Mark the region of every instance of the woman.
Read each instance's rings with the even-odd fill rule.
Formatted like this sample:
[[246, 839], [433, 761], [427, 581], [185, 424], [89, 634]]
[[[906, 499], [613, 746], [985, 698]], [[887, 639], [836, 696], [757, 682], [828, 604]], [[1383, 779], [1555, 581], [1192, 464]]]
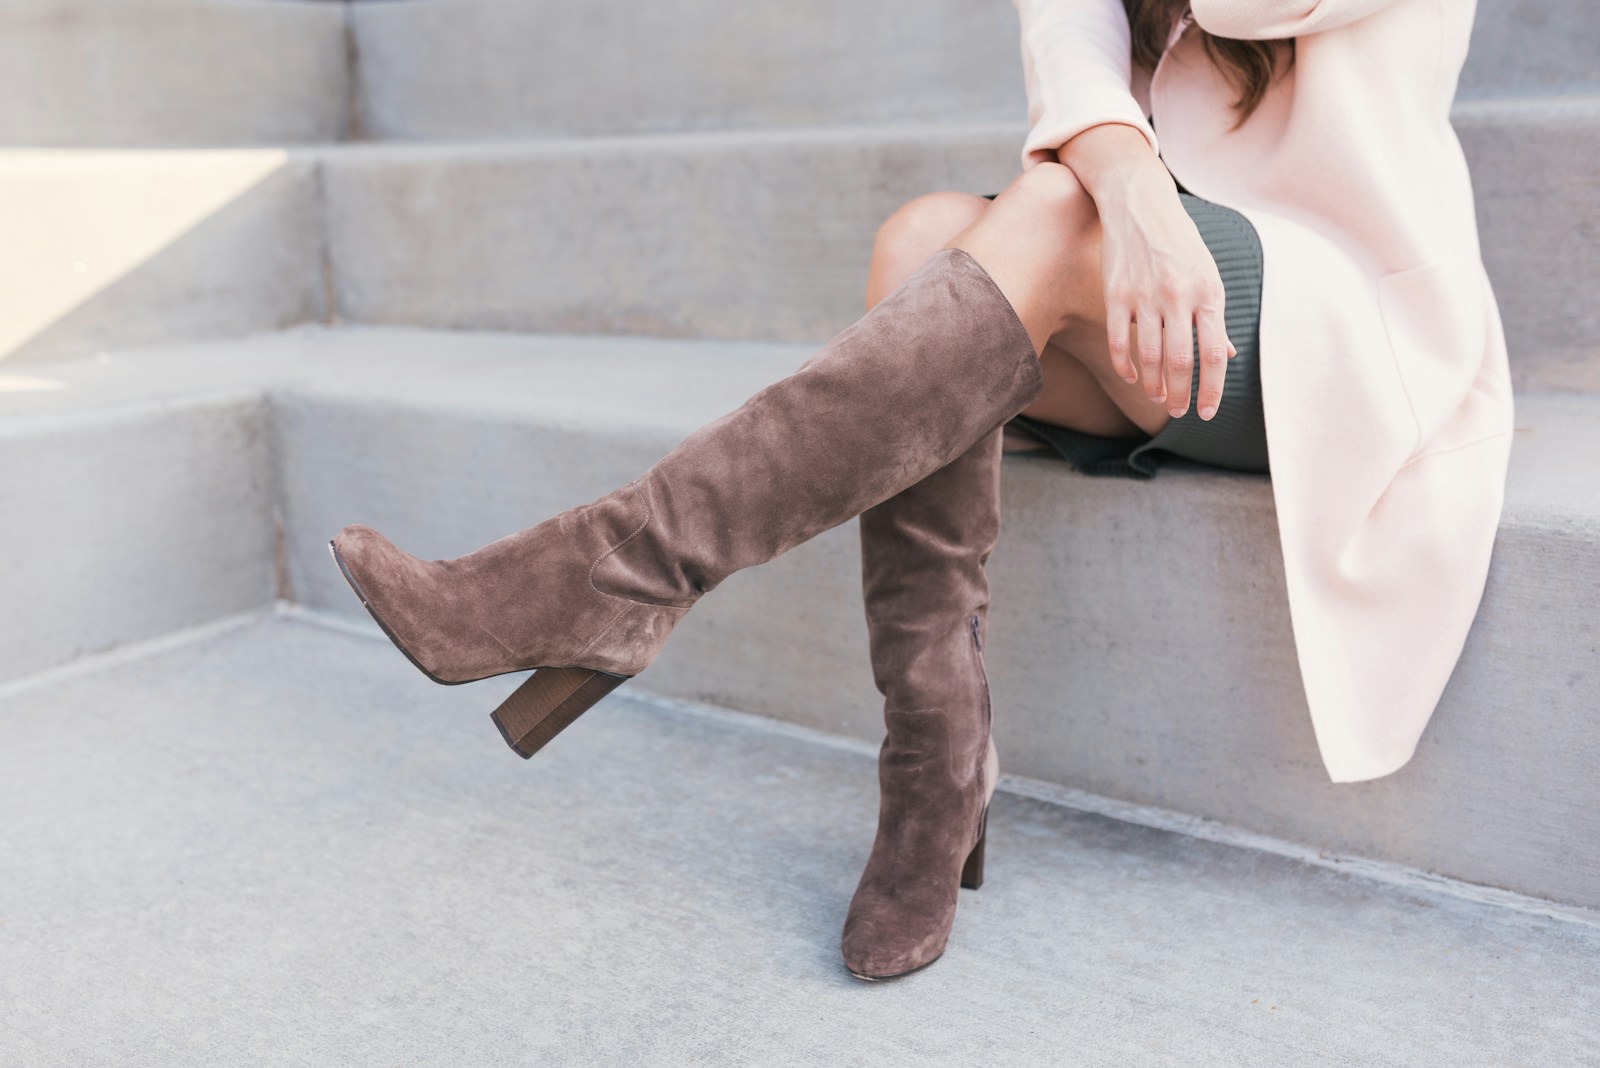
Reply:
[[[349, 583], [396, 644], [430, 677], [449, 684], [537, 668], [493, 716], [509, 744], [527, 757], [657, 654], [679, 618], [720, 582], [859, 514], [873, 671], [886, 700], [878, 834], [844, 924], [844, 963], [861, 979], [899, 976], [936, 960], [948, 940], [960, 886], [980, 883], [986, 814], [997, 772], [982, 654], [988, 596], [983, 568], [998, 532], [998, 465], [1006, 423], [1040, 434], [1081, 467], [1148, 475], [1160, 451], [1260, 471], [1268, 450], [1298, 656], [1320, 752], [1335, 783], [1378, 778], [1406, 763], [1451, 671], [1482, 592], [1503, 491], [1512, 415], [1503, 332], [1479, 252], [1468, 172], [1447, 117], [1471, 28], [1472, 0], [1194, 0], [1191, 10], [1152, 0], [1018, 0], [1031, 118], [1020, 177], [991, 199], [949, 193], [908, 203], [880, 231], [866, 313], [790, 375], [692, 434], [640, 477], [601, 497], [451, 561], [419, 561], [363, 525], [344, 528], [330, 546]], [[1168, 44], [1147, 79], [1131, 67], [1137, 54]], [[1183, 546], [1153, 546], [1152, 567]]]

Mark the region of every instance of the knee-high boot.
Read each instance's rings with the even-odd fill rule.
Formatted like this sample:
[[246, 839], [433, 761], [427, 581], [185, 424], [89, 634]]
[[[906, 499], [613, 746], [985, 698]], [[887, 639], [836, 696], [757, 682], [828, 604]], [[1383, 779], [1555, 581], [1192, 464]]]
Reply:
[[880, 803], [877, 834], [847, 914], [841, 944], [846, 967], [860, 979], [888, 979], [929, 965], [943, 953], [953, 924], [960, 886], [976, 889], [982, 882], [987, 809], [999, 767], [990, 738], [991, 705], [982, 652], [989, 600], [986, 565], [1000, 533], [999, 479], [1003, 432], [998, 426], [946, 467], [863, 513], [860, 518], [864, 600], [875, 683], [885, 698], [886, 733], [879, 756]]
[[536, 671], [493, 715], [512, 749], [528, 757], [598, 699], [652, 662], [680, 617], [733, 572], [762, 563], [872, 507], [948, 464], [1031, 402], [1042, 388], [1042, 372], [1031, 340], [1011, 304], [980, 263], [962, 248], [940, 249], [859, 320], [838, 334], [791, 375], [758, 391], [739, 407], [696, 430], [642, 475], [599, 498], [452, 560], [423, 560], [406, 553], [368, 526], [347, 526], [331, 542], [332, 553], [353, 589], [395, 644], [434, 681], [454, 684], [532, 668]]

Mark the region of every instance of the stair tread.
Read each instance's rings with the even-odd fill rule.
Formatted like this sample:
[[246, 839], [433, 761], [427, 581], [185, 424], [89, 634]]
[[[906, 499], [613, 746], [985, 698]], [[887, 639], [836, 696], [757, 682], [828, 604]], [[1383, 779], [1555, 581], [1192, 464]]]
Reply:
[[[300, 328], [212, 342], [132, 349], [73, 360], [0, 368], [0, 416], [14, 434], [41, 420], [101, 418], [109, 410], [255, 391], [301, 389], [360, 405], [414, 405], [612, 435], [683, 434], [734, 407], [760, 387], [792, 371], [818, 348], [810, 343], [424, 330], [376, 327]], [[1525, 392], [1516, 394], [1516, 434], [1508, 479], [1504, 522], [1576, 528], [1600, 534], [1600, 497], [1594, 493], [1595, 457], [1600, 457], [1600, 394]], [[1255, 483], [1254, 478], [1174, 462], [1168, 469], [1174, 478], [1198, 477]]]

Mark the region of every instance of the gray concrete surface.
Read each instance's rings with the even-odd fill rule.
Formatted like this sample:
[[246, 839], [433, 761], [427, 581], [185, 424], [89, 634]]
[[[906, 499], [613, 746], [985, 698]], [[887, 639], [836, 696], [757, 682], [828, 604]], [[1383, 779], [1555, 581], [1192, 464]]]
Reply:
[[[3, 0], [0, 4], [0, 144], [67, 147], [282, 144], [361, 138], [498, 139], [722, 127], [1019, 117], [1025, 112], [1016, 14], [1008, 3], [956, 0], [859, 6], [840, 1], [796, 6], [733, 5], [717, 0], [642, 6], [615, 0], [574, 5], [528, 4], [510, 0], [413, 0], [403, 3], [340, 3], [282, 0]], [[1600, 90], [1592, 43], [1600, 33], [1600, 10], [1585, 0], [1482, 0], [1461, 90], [1463, 97]]]
[[829, 334], [860, 314], [874, 231], [895, 207], [915, 195], [941, 189], [996, 192], [1016, 175], [1023, 127], [1010, 123], [939, 123], [862, 127], [822, 127], [457, 145], [384, 145], [345, 149], [326, 156], [329, 247], [340, 314], [346, 321], [407, 326], [791, 340]]
[[[1565, 97], [1532, 97], [1458, 104], [1451, 117], [1471, 170], [1484, 261], [1499, 302], [1514, 363], [1515, 386], [1520, 389], [1585, 390], [1600, 393], [1600, 308], [1581, 294], [1600, 290], [1600, 183], [1593, 177], [1600, 172], [1600, 94]], [[1594, 69], [1600, 76], [1600, 30], [1587, 37]], [[1600, 20], [1600, 5], [1591, 5], [1589, 18]]]
[[1026, 114], [1016, 13], [1010, 4], [969, 0], [864, 5], [838, 0], [795, 5], [745, 5], [716, 0], [685, 0], [669, 5], [641, 5], [623, 0], [595, 0], [581, 5], [455, 0], [448, 3], [356, 4], [350, 20], [359, 52], [363, 128], [377, 138], [499, 139], [744, 126], [1016, 117]]
[[33, 1067], [147, 1064], [967, 1065], [1589, 1065], [1600, 1063], [1600, 928], [1390, 885], [1000, 792], [994, 807], [985, 887], [964, 892], [949, 950], [928, 970], [891, 984], [860, 985], [838, 963], [838, 930], [874, 831], [876, 784], [871, 748], [818, 743], [748, 719], [682, 713], [618, 690], [528, 763], [509, 753], [485, 714], [515, 678], [446, 689], [425, 681], [389, 644], [275, 619], [205, 641], [0, 696], [0, 784], [5, 876], [0, 882], [0, 1062]]
[[[1015, 177], [1022, 129], [1011, 124], [945, 123], [605, 138], [511, 144], [370, 146], [331, 152], [324, 162], [330, 256], [338, 311], [345, 321], [382, 325], [823, 341], [860, 315], [874, 232], [897, 206], [916, 195], [937, 190], [995, 193]], [[1588, 296], [1600, 288], [1600, 258], [1590, 237], [1600, 220], [1600, 100], [1600, 96], [1462, 104], [1455, 119], [1474, 182], [1485, 263], [1499, 299], [1519, 388], [1600, 390], [1600, 313]]]
[[[109, 405], [95, 410], [9, 411], [0, 403], [0, 683], [93, 653], [260, 606], [277, 593], [274, 511], [279, 497], [270, 449], [268, 411], [260, 392], [236, 389], [180, 398]], [[6, 394], [7, 376], [0, 372], [0, 397], [52, 395], [48, 392]]]
[[8, 296], [0, 311], [0, 359], [6, 365], [82, 355], [114, 347], [234, 335], [322, 319], [328, 307], [314, 157], [293, 155], [280, 149], [91, 151], [0, 149], [0, 276], [7, 280]]
[[[1593, 394], [1521, 395], [1504, 523], [1484, 604], [1457, 671], [1411, 765], [1371, 784], [1328, 784], [1315, 749], [1291, 643], [1269, 483], [1256, 477], [1172, 465], [1152, 484], [1082, 478], [1054, 458], [1014, 457], [1007, 461], [1005, 534], [991, 564], [995, 594], [990, 672], [1002, 713], [997, 729], [1030, 777], [1213, 818], [1332, 851], [1388, 860], [1557, 900], [1600, 905], [1600, 753], [1593, 714], [1600, 650], [1592, 607], [1600, 597], [1600, 516], [1589, 458], [1600, 453]], [[808, 345], [349, 329], [286, 334], [48, 366], [55, 389], [7, 392], [0, 374], [0, 419], [42, 428], [63, 420], [91, 426], [97, 412], [252, 388], [268, 400], [270, 449], [284, 531], [280, 590], [304, 604], [362, 618], [327, 558], [324, 541], [347, 522], [372, 523], [421, 556], [453, 556], [607, 491], [643, 470], [696, 426], [730, 409], [815, 351]], [[733, 576], [687, 618], [650, 671], [651, 688], [867, 739], [879, 718], [866, 661], [855, 525], [846, 523], [765, 566]], [[215, 493], [197, 493], [194, 506], [169, 512], [183, 538], [128, 538], [99, 526], [87, 534], [34, 536], [16, 564], [50, 560], [27, 590], [48, 597], [51, 567], [97, 566], [108, 590], [138, 586], [129, 569], [159, 559], [161, 575], [187, 560], [175, 547], [202, 544], [200, 575], [218, 574], [241, 545], [261, 557], [223, 582], [265, 582], [268, 527], [258, 504], [244, 511], [245, 540], [216, 539]], [[59, 489], [80, 513], [112, 502], [138, 516], [136, 479], [109, 485], [83, 474]], [[1149, 571], [1139, 544], [1181, 545], [1192, 564], [1169, 574]], [[38, 648], [28, 620], [14, 616], [13, 675]], [[148, 602], [107, 596], [92, 602], [104, 627]], [[18, 449], [53, 450], [56, 438], [17, 430]], [[1172, 620], [1202, 621], [1172, 643]]]
[[1600, 40], [1600, 7], [1582, 0], [1477, 0], [1473, 33], [1458, 88], [1461, 98], [1568, 92], [1592, 93], [1600, 89], [1600, 63], [1596, 62], [1595, 42]]
[[[900, 0], [864, 5], [837, 0], [801, 5], [738, 5], [719, 0], [688, 0], [670, 5], [641, 5], [623, 0], [593, 0], [581, 5], [528, 4], [519, 0], [426, 0], [408, 3], [357, 3], [352, 10], [364, 126], [369, 136], [387, 139], [502, 139], [739, 126], [1021, 117], [1025, 112], [1017, 14], [1004, 0]], [[1465, 96], [1600, 90], [1594, 42], [1600, 39], [1600, 9], [1588, 0], [1481, 0], [1460, 91]]]
[[[874, 231], [898, 205], [935, 189], [996, 192], [1015, 176], [1022, 128], [1011, 122], [929, 123], [567, 139], [543, 142], [361, 146], [191, 152], [0, 152], [0, 223], [12, 238], [0, 250], [0, 271], [19, 280], [0, 320], [0, 359], [67, 358], [113, 346], [224, 336], [330, 318], [372, 325], [821, 341], [860, 315]], [[1457, 107], [1457, 124], [1474, 179], [1485, 261], [1500, 300], [1519, 388], [1600, 391], [1600, 314], [1588, 294], [1600, 289], [1600, 260], [1588, 235], [1600, 219], [1600, 96], [1479, 101]]]
[[346, 132], [352, 83], [342, 3], [275, 0], [0, 0], [0, 144], [38, 146], [130, 146], [274, 144], [338, 139]]
[[[994, 556], [991, 669], [1004, 736], [1034, 777], [1220, 819], [1329, 849], [1392, 860], [1554, 899], [1600, 906], [1600, 753], [1593, 710], [1599, 688], [1600, 516], [1590, 459], [1600, 453], [1593, 395], [1522, 396], [1503, 524], [1479, 621], [1414, 761], [1396, 774], [1367, 784], [1330, 784], [1317, 754], [1292, 644], [1270, 486], [1265, 478], [1174, 465], [1152, 484], [1081, 477], [1052, 457], [1013, 457], [1004, 475], [1005, 534]], [[467, 337], [379, 341], [372, 353], [325, 354], [324, 367], [344, 364], [348, 388], [309, 388], [279, 399], [290, 569], [296, 600], [344, 612], [359, 612], [326, 562], [323, 542], [347, 522], [374, 524], [420, 556], [451, 557], [606, 492], [638, 474], [682, 437], [802, 361], [808, 348], [677, 342], [651, 361], [648, 342], [632, 341], [609, 359], [606, 339], [487, 339], [475, 358]], [[875, 730], [861, 612], [855, 524], [834, 529], [766, 566], [733, 576], [686, 619], [650, 672], [655, 689], [866, 738]], [[1150, 567], [1150, 546], [1182, 546], [1171, 571]]]

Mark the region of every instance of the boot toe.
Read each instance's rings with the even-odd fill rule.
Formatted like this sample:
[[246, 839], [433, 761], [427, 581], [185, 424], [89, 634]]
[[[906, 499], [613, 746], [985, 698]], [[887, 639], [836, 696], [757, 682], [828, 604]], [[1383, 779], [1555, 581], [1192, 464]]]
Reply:
[[332, 540], [332, 544], [340, 560], [347, 569], [356, 572], [368, 571], [368, 562], [375, 558], [381, 558], [390, 552], [399, 551], [380, 532], [368, 526], [357, 524], [344, 527]]
[[441, 671], [438, 659], [425, 637], [426, 628], [419, 627], [419, 611], [431, 601], [424, 575], [426, 564], [397, 547], [378, 531], [363, 525], [351, 525], [342, 529], [330, 543], [335, 559], [353, 591], [383, 631], [419, 670], [436, 682], [453, 682], [446, 671]]
[[874, 979], [893, 978], [919, 969], [932, 963], [942, 955], [947, 943], [948, 931], [921, 932], [898, 925], [886, 925], [874, 922], [852, 924], [846, 931], [841, 943], [842, 956], [847, 969], [859, 978]]
[[331, 542], [335, 559], [355, 593], [383, 627], [393, 635], [392, 628], [397, 622], [392, 611], [380, 611], [380, 603], [392, 599], [389, 595], [396, 589], [412, 585], [409, 565], [417, 563], [375, 529], [360, 525], [352, 525], [342, 529]]

